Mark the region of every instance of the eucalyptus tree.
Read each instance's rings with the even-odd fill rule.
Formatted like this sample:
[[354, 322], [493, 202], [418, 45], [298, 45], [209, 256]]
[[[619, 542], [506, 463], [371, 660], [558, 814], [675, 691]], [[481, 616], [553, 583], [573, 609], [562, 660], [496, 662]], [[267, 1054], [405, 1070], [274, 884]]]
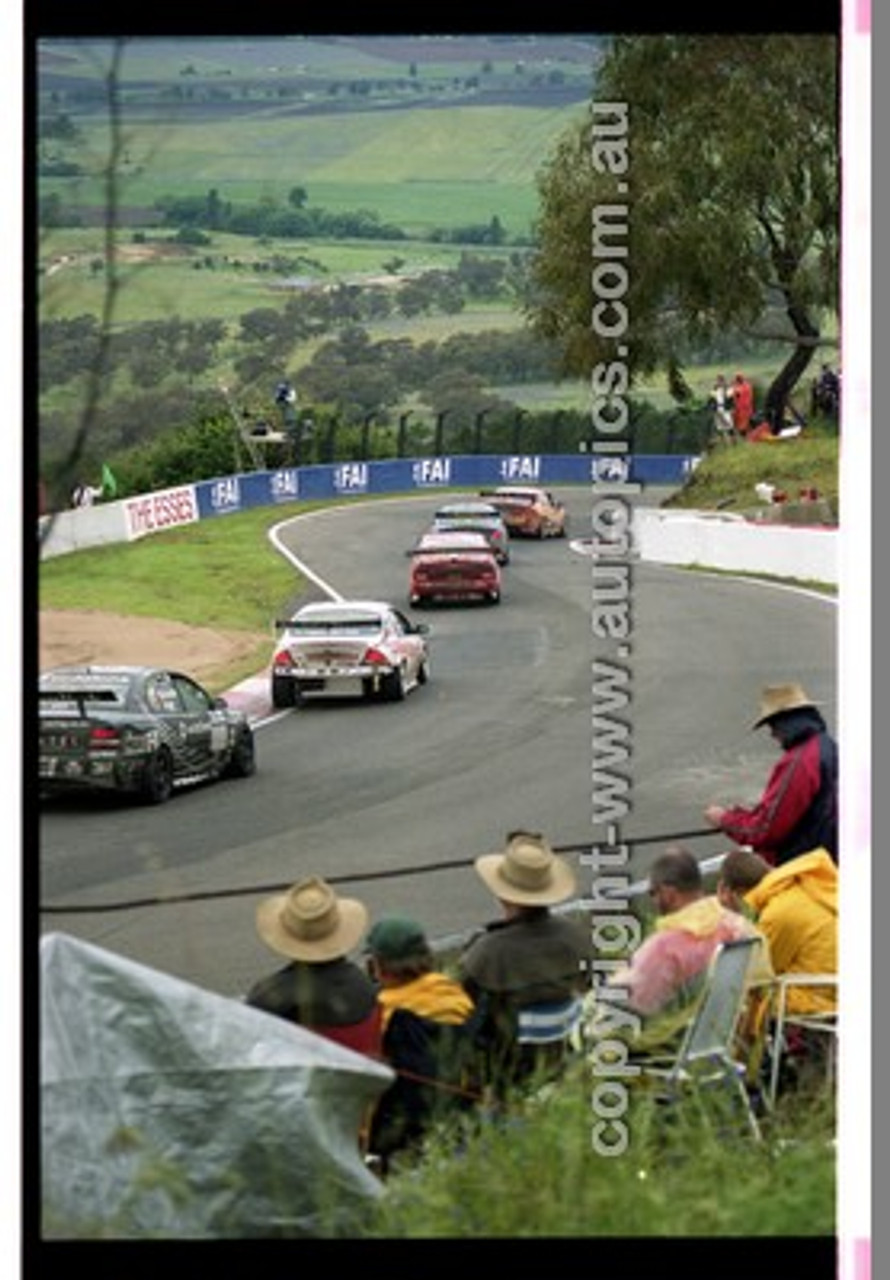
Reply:
[[[535, 332], [559, 341], [564, 372], [586, 377], [610, 352], [608, 342], [591, 322], [597, 250], [620, 261], [626, 284], [627, 335], [622, 341], [629, 378], [661, 368], [676, 371], [688, 346], [732, 329], [788, 343], [789, 355], [767, 391], [766, 413], [777, 417], [825, 337], [824, 324], [838, 312], [840, 222], [838, 40], [823, 34], [617, 36], [610, 43], [598, 74], [589, 117], [563, 135], [539, 176], [538, 248], [531, 265], [526, 311]], [[623, 118], [624, 134], [610, 143], [596, 127], [612, 113]]]

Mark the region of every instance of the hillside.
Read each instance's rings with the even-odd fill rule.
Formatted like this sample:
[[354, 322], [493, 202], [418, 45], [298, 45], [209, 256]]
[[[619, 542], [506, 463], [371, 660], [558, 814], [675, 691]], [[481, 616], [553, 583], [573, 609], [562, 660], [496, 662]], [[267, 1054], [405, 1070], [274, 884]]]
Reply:
[[[226, 201], [276, 201], [285, 206], [294, 187], [303, 189], [310, 204], [339, 212], [364, 208], [413, 235], [497, 216], [510, 236], [527, 238], [537, 210], [535, 176], [556, 140], [588, 99], [599, 48], [595, 38], [537, 37], [340, 37], [331, 38], [130, 40], [124, 48], [118, 89], [125, 144], [118, 158], [120, 215], [124, 225], [151, 225], [158, 198], [203, 196], [212, 188]], [[110, 46], [102, 42], [47, 40], [37, 46], [40, 198], [57, 200], [88, 224], [102, 221], [106, 197], [103, 168], [110, 142], [103, 76], [109, 64]]]
[[[191, 114], [248, 112], [266, 100], [318, 113], [385, 107], [400, 98], [419, 106], [446, 98], [533, 105], [585, 100], [599, 55], [601, 38], [593, 36], [364, 36], [211, 38], [189, 37], [128, 40], [121, 69], [122, 94], [128, 108], [146, 111], [175, 102]], [[101, 111], [101, 83], [110, 48], [108, 41], [48, 39], [39, 43], [37, 64], [41, 106], [62, 102], [80, 112]]]

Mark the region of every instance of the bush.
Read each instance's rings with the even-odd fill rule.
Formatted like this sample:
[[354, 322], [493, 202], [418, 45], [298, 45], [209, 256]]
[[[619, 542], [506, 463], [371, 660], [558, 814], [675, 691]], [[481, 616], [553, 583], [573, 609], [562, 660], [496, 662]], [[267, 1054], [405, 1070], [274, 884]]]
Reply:
[[591, 1083], [587, 1068], [580, 1068], [542, 1101], [516, 1105], [506, 1117], [484, 1119], [471, 1134], [435, 1135], [422, 1162], [391, 1174], [369, 1234], [393, 1237], [775, 1236], [790, 1235], [832, 1236], [835, 1229], [834, 1109], [821, 1097], [802, 1100], [773, 1123], [761, 1144], [686, 1105], [669, 1112], [648, 1093], [633, 1091], [626, 1122], [631, 1143], [621, 1156], [598, 1156], [592, 1145]]

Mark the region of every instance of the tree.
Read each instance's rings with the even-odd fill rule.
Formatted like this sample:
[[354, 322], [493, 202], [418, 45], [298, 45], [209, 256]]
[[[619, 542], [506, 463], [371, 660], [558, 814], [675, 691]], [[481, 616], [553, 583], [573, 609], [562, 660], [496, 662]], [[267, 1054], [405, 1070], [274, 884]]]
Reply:
[[[779, 307], [788, 325], [770, 336], [792, 345], [791, 354], [767, 391], [766, 413], [779, 416], [820, 341], [823, 316], [838, 308], [839, 244], [838, 47], [833, 35], [709, 36], [622, 36], [612, 41], [601, 68], [589, 120], [563, 136], [540, 178], [539, 250], [532, 263], [526, 311], [536, 332], [560, 342], [565, 372], [586, 377], [600, 360], [615, 357], [615, 343], [597, 334], [591, 322], [594, 294], [593, 271], [605, 261], [612, 266], [612, 288], [626, 267], [628, 332], [622, 339], [629, 376], [676, 365], [684, 342], [708, 340], [727, 329], [753, 330], [771, 308]], [[625, 111], [625, 138], [608, 140], [592, 130]]]

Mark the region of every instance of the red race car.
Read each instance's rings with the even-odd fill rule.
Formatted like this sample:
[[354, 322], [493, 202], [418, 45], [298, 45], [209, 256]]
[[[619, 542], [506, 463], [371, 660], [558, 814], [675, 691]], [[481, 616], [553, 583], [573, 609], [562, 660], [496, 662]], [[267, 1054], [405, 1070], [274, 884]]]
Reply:
[[411, 563], [408, 595], [411, 605], [418, 606], [434, 601], [463, 601], [478, 599], [497, 605], [501, 598], [501, 569], [485, 534], [471, 531], [445, 531], [425, 533], [410, 553]]

